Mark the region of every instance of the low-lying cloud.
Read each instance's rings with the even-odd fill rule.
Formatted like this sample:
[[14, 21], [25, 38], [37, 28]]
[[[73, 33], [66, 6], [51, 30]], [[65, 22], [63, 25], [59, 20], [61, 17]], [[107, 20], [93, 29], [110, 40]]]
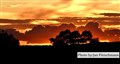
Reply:
[[50, 43], [49, 38], [54, 37], [60, 33], [58, 32], [68, 29], [71, 31], [78, 30], [80, 33], [85, 30], [90, 30], [93, 35], [93, 38], [99, 38], [99, 40], [103, 40], [116, 41], [120, 41], [120, 33], [119, 35], [120, 31], [120, 30], [116, 29], [110, 30], [105, 30], [104, 32], [99, 28], [99, 24], [96, 22], [90, 22], [84, 26], [79, 26], [81, 27], [76, 28], [74, 24], [63, 24], [59, 26], [48, 26], [50, 25], [45, 26], [39, 25], [34, 27], [32, 30], [28, 31], [24, 34], [17, 32], [14, 30], [10, 30], [10, 29], [6, 31], [13, 34], [14, 34], [16, 38], [20, 39], [18, 40], [28, 41], [28, 43], [49, 43], [49, 41]]

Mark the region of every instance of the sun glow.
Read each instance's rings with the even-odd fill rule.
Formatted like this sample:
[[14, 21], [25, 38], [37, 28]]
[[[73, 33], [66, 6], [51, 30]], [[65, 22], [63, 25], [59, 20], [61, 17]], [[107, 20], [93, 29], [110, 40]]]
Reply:
[[20, 43], [19, 42], [20, 46], [26, 45], [27, 43], [27, 41], [23, 41], [21, 40], [19, 41]]
[[51, 46], [53, 44], [49, 43], [27, 43], [27, 41], [24, 41], [20, 40], [19, 43], [20, 41], [20, 46]]
[[16, 31], [19, 31], [21, 33], [26, 33], [24, 32], [32, 30], [32, 28], [29, 28], [25, 29], [16, 29]]
[[45, 43], [39, 44], [40, 43], [36, 44], [32, 43], [34, 44], [26, 44], [29, 46], [50, 46], [53, 45], [49, 43]]
[[13, 24], [10, 23], [0, 23], [0, 26], [11, 25]]
[[111, 42], [108, 40], [100, 40], [100, 42]]
[[57, 24], [61, 23], [57, 21], [53, 21], [43, 20], [36, 20], [29, 23], [31, 24], [40, 25], [38, 24], [45, 25], [53, 24]]
[[49, 43], [27, 43], [27, 41], [24, 41], [20, 40], [19, 43], [20, 41], [20, 46], [51, 46], [53, 44]]
[[101, 25], [105, 28], [115, 28], [120, 29], [120, 25]]

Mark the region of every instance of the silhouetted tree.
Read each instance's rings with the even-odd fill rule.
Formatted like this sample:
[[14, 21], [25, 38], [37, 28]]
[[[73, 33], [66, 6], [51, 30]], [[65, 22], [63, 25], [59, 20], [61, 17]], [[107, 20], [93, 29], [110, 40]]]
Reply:
[[50, 40], [54, 47], [55, 46], [60, 46], [58, 45], [63, 46], [65, 46], [69, 44], [70, 45], [82, 43], [87, 43], [87, 41], [91, 43], [94, 42], [98, 42], [98, 38], [96, 41], [96, 39], [92, 39], [92, 33], [90, 31], [86, 31], [86, 30], [82, 32], [81, 36], [80, 33], [77, 31], [70, 32], [70, 30], [64, 30], [66, 31], [61, 31], [59, 35], [56, 36], [56, 38], [50, 38]]
[[53, 38], [51, 38], [49, 39], [51, 43], [55, 42], [55, 39]]
[[93, 37], [91, 32], [90, 31], [86, 31], [86, 30], [82, 32], [82, 37], [88, 40], [91, 40], [92, 38]]
[[15, 38], [14, 37], [12, 34], [8, 34], [5, 30], [1, 30], [0, 28], [0, 47], [18, 47], [19, 45], [19, 40], [18, 40]]
[[74, 31], [71, 33], [71, 37], [74, 39], [76, 39], [80, 37], [80, 33], [78, 31]]
[[66, 47], [67, 45], [63, 40], [59, 39], [60, 40], [55, 40], [54, 38], [50, 38], [50, 40], [53, 46], [60, 47]]
[[79, 36], [80, 35], [78, 31], [72, 31], [74, 32], [70, 32], [68, 36], [66, 37], [68, 37], [66, 43], [69, 44], [75, 44], [77, 42], [75, 41]]
[[55, 37], [57, 38], [50, 38], [50, 40], [54, 47], [55, 46], [66, 46], [68, 44], [66, 44], [69, 38], [70, 38], [69, 35], [71, 34], [70, 30], [64, 30], [66, 31], [62, 31], [59, 33], [60, 34]]

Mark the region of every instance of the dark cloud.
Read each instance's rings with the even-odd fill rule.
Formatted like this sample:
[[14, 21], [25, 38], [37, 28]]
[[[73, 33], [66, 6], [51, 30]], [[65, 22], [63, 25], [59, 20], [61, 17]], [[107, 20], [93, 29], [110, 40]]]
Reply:
[[9, 34], [13, 34], [15, 37], [16, 38], [20, 40], [22, 40], [24, 35], [25, 34], [20, 33], [17, 31], [15, 30], [17, 29], [6, 29], [7, 33]]
[[15, 20], [5, 19], [0, 19], [0, 22], [3, 23], [29, 23], [31, 20], [30, 19], [26, 20], [17, 20], [19, 19]]
[[19, 39], [24, 41], [24, 40], [29, 42], [27, 43], [46, 43], [50, 42], [49, 39], [49, 38], [54, 37], [58, 34], [59, 34], [60, 31], [65, 31], [63, 30], [69, 29], [71, 31], [78, 30], [80, 33], [85, 30], [90, 30], [93, 35], [93, 38], [99, 38], [101, 40], [105, 40], [116, 41], [120, 41], [120, 30], [117, 29], [113, 30], [107, 30], [104, 32], [99, 28], [99, 24], [96, 22], [90, 22], [85, 25], [87, 26], [83, 26], [76, 28], [74, 24], [63, 24], [59, 26], [48, 26], [50, 25], [44, 26], [40, 25], [36, 26], [30, 31], [28, 31], [24, 34], [22, 34], [14, 30], [9, 30], [11, 29], [7, 30], [9, 34], [10, 33], [11, 33], [15, 35], [15, 37]]
[[[32, 30], [25, 33], [25, 39], [30, 43], [44, 43], [49, 42], [49, 38], [54, 37], [58, 34], [60, 34], [58, 33], [62, 30], [70, 29], [71, 31], [75, 30], [76, 27], [72, 24], [63, 24], [59, 26], [45, 26], [39, 25], [33, 28]], [[35, 38], [32, 38], [33, 37]]]
[[81, 32], [85, 30], [90, 30], [92, 33], [94, 38], [96, 38], [96, 37], [100, 39], [100, 40], [104, 40], [115, 41], [120, 41], [120, 30], [118, 29], [105, 30], [104, 32], [99, 28], [99, 24], [96, 22], [89, 22], [89, 23], [85, 25], [87, 26], [83, 26], [76, 28]]
[[29, 20], [16, 20], [4, 19], [0, 19], [0, 24], [2, 23], [5, 24], [9, 24], [7, 25], [0, 25], [0, 30], [1, 29], [12, 29], [10, 28], [14, 29], [12, 28], [17, 29], [24, 29], [33, 28], [35, 25], [29, 23], [33, 20], [27, 19]]
[[11, 25], [0, 26], [0, 29], [10, 29], [15, 28], [13, 29], [23, 30], [32, 28], [37, 25], [29, 24], [22, 24], [18, 23], [20, 24], [17, 24], [13, 25], [15, 24]]
[[[76, 28], [81, 32], [85, 30], [90, 30], [92, 33], [94, 37], [95, 38], [99, 38], [101, 40], [105, 40], [107, 38], [105, 36], [107, 35], [105, 34], [104, 33], [99, 27], [99, 24], [96, 22], [89, 22], [89, 23], [85, 25], [87, 26], [83, 26]], [[103, 38], [103, 36], [104, 36], [104, 37]]]

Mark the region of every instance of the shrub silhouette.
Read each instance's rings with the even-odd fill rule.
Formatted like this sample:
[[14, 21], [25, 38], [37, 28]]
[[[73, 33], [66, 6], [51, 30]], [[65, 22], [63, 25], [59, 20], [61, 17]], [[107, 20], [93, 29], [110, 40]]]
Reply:
[[54, 47], [55, 46], [60, 46], [58, 45], [62, 46], [71, 45], [77, 44], [81, 44], [89, 42], [89, 43], [93, 44], [93, 42], [97, 42], [95, 43], [99, 42], [98, 38], [94, 39], [91, 37], [93, 37], [91, 32], [90, 31], [86, 31], [86, 30], [82, 32], [82, 34], [79, 33], [79, 31], [75, 31], [71, 32], [71, 31], [67, 29], [68, 30], [62, 31], [58, 34], [60, 35], [58, 35], [54, 38], [50, 38], [50, 40]]
[[0, 29], [0, 47], [18, 47], [19, 45], [19, 40], [18, 40], [15, 38], [14, 37], [12, 34], [8, 34], [5, 30]]

